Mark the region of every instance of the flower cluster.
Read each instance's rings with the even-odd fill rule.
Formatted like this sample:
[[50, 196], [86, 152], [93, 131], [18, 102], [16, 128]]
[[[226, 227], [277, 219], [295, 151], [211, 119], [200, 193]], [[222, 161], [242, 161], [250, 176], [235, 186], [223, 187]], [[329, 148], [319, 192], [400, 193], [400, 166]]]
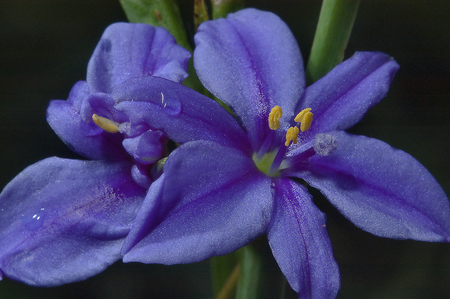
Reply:
[[0, 196], [0, 279], [3, 274], [31, 285], [52, 286], [85, 279], [102, 271], [121, 257], [120, 252], [123, 242], [142, 203], [149, 184], [160, 175], [156, 161], [166, 155], [165, 145], [167, 140], [163, 133], [147, 126], [131, 127], [127, 115], [115, 109], [111, 92], [127, 89], [127, 81], [152, 76], [159, 76], [180, 83], [187, 75], [187, 62], [190, 56], [188, 51], [177, 45], [173, 37], [164, 29], [142, 24], [116, 23], [106, 29], [89, 62], [86, 81], [80, 81], [73, 86], [67, 101], [55, 100], [50, 103], [47, 112], [48, 122], [65, 143], [74, 151], [91, 160], [90, 161], [63, 159], [54, 157], [43, 160], [27, 168], [6, 186]]
[[[83, 161], [49, 158], [27, 168], [4, 189], [0, 196], [0, 274], [34, 285], [56, 285], [87, 278], [99, 272], [116, 260], [169, 264], [194, 262], [229, 253], [266, 234], [274, 256], [292, 288], [303, 298], [334, 298], [339, 290], [339, 273], [326, 228], [326, 217], [314, 204], [310, 195], [299, 179], [321, 191], [340, 212], [361, 229], [382, 237], [445, 242], [450, 241], [450, 205], [445, 193], [430, 173], [411, 156], [376, 139], [349, 134], [344, 131], [359, 121], [369, 109], [384, 98], [399, 66], [390, 56], [377, 52], [358, 52], [311, 86], [306, 87], [300, 50], [289, 28], [274, 14], [253, 9], [245, 9], [222, 19], [202, 23], [195, 37], [194, 66], [203, 85], [233, 111], [232, 115], [216, 102], [180, 84], [186, 76], [188, 52], [175, 44], [173, 38], [163, 29], [141, 24], [114, 24], [106, 30], [88, 65], [87, 79], [74, 85], [67, 101], [52, 101], [48, 109], [48, 121], [57, 134], [75, 151], [93, 161]], [[169, 153], [166, 144], [170, 139], [181, 145]]]

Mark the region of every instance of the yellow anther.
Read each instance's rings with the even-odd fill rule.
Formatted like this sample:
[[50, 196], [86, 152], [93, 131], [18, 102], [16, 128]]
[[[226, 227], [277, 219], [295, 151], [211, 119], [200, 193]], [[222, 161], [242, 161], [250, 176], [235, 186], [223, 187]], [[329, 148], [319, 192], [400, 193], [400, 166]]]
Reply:
[[306, 114], [311, 111], [311, 108], [307, 108], [303, 109], [301, 112], [300, 111], [297, 115], [294, 120], [296, 122], [302, 122], [304, 118], [305, 114]]
[[309, 112], [308, 113], [307, 112], [303, 118], [303, 121], [301, 123], [300, 130], [303, 132], [308, 131], [311, 126], [313, 119], [313, 113]]
[[311, 125], [313, 118], [313, 113], [309, 112], [311, 111], [311, 108], [305, 108], [307, 109], [303, 109], [300, 113], [298, 113], [294, 120], [296, 122], [297, 122], [301, 123], [300, 128], [301, 131], [304, 132], [308, 130], [311, 126]]
[[298, 137], [299, 131], [298, 127], [294, 126], [296, 127], [291, 127], [287, 130], [286, 135], [286, 139], [285, 146], [289, 146], [291, 140], [295, 144], [297, 143], [297, 139]]
[[115, 133], [119, 132], [119, 129], [118, 124], [111, 120], [107, 118], [99, 116], [93, 113], [92, 118], [96, 125], [100, 127], [102, 129], [110, 133]]
[[269, 126], [271, 130], [276, 130], [280, 127], [280, 123], [279, 120], [282, 116], [282, 109], [280, 106], [277, 106], [273, 107], [269, 115], [268, 122], [269, 122]]

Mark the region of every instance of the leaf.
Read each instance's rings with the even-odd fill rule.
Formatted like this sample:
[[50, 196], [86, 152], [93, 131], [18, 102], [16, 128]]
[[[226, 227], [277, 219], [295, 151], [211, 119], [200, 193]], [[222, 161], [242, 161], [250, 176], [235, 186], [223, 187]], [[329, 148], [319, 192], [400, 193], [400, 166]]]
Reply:
[[178, 6], [174, 0], [119, 0], [129, 21], [135, 23], [144, 23], [156, 26], [161, 26], [167, 29], [175, 38], [178, 44], [192, 52], [192, 49], [188, 42]]

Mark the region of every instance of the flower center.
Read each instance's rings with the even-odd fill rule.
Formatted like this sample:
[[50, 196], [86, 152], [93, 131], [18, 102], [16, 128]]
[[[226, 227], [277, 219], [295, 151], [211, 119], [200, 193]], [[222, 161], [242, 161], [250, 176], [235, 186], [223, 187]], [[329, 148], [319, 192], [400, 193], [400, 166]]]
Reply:
[[[286, 139], [285, 146], [289, 146], [291, 140], [295, 145], [297, 142], [298, 137], [299, 131], [304, 132], [308, 130], [311, 126], [313, 118], [313, 113], [311, 112], [311, 108], [307, 108], [300, 111], [294, 119], [295, 122], [300, 123], [300, 129], [296, 126], [289, 128], [286, 133]], [[282, 108], [279, 106], [274, 106], [271, 111], [268, 120], [270, 130], [275, 130], [279, 129], [280, 125], [280, 120], [282, 116]]]
[[[272, 144], [274, 140], [274, 134], [271, 132], [266, 138], [258, 153], [255, 153], [252, 158], [259, 170], [265, 173], [269, 176], [278, 176], [280, 168], [285, 168], [284, 166], [280, 167], [286, 154], [286, 150], [290, 143], [297, 144], [299, 132], [306, 132], [311, 126], [313, 118], [313, 113], [311, 112], [311, 108], [307, 108], [301, 111], [294, 119], [295, 122], [299, 123], [299, 126], [296, 125], [287, 129], [286, 134], [286, 140], [284, 145], [279, 145], [273, 146]], [[269, 128], [274, 131], [280, 128], [280, 120], [282, 116], [282, 108], [279, 106], [274, 106], [269, 114], [268, 121]], [[314, 150], [312, 150], [312, 155], [314, 154]]]
[[144, 188], [148, 188], [151, 182], [158, 177], [162, 172], [162, 168], [167, 158], [167, 142], [168, 138], [160, 130], [153, 130], [143, 126], [134, 129], [129, 122], [118, 123], [110, 119], [93, 114], [92, 119], [97, 126], [109, 133], [123, 133], [122, 145], [124, 149], [132, 158], [134, 162], [132, 168], [131, 173], [134, 180], [137, 184]]
[[[257, 153], [253, 154], [252, 158], [255, 163], [255, 164], [259, 170], [267, 174], [269, 174], [269, 172], [277, 155], [277, 151], [273, 151], [271, 152], [265, 153], [259, 160], [257, 157]], [[275, 175], [270, 175], [273, 176], [277, 176], [277, 174], [273, 174]]]

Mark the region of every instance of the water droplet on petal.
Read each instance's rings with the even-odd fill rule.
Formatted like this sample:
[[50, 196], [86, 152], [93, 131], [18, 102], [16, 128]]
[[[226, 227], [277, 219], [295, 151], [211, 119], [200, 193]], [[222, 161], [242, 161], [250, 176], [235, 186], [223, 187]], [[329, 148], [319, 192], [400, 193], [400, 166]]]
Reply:
[[179, 116], [182, 110], [182, 104], [180, 100], [176, 97], [172, 95], [168, 96], [167, 96], [162, 93], [161, 94], [161, 100], [160, 105], [165, 113], [170, 116]]
[[44, 208], [42, 208], [37, 211], [33, 213], [31, 213], [26, 216], [24, 216], [25, 227], [30, 230], [34, 231], [38, 229], [43, 225], [46, 214]]
[[100, 42], [100, 46], [101, 50], [103, 50], [105, 52], [110, 52], [112, 47], [112, 44], [110, 40], [108, 39], [102, 39]]

